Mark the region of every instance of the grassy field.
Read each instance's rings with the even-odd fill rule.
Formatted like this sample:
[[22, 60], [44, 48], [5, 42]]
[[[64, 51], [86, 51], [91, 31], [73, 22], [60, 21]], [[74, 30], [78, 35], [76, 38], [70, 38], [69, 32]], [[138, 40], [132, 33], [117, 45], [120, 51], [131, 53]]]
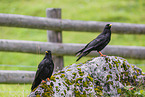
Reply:
[[[92, 21], [119, 22], [126, 23], [130, 23], [145, 24], [145, 18], [144, 14], [145, 6], [145, 1], [141, 0], [119, 0], [121, 1], [115, 0], [28, 0], [1, 0], [0, 7], [0, 13], [16, 14], [27, 15], [33, 16], [46, 17], [46, 11], [45, 13], [46, 8], [61, 8], [62, 10], [62, 18], [65, 19], [79, 20]], [[1, 71], [2, 70], [36, 70], [39, 63], [42, 59], [44, 55], [37, 54], [39, 55], [29, 54], [14, 53], [8, 52], [0, 52], [0, 64], [12, 65], [16, 65], [15, 67], [7, 66], [0, 66]], [[40, 41], [45, 42], [47, 41], [46, 30], [28, 29], [20, 28], [0, 27], [0, 39], [22, 40]], [[145, 35], [140, 35], [116, 34], [112, 34], [112, 39], [109, 45], [118, 45], [139, 46], [145, 46]], [[2, 87], [0, 90], [0, 94], [4, 97], [9, 97], [5, 95], [11, 95], [11, 97], [25, 97], [29, 94], [30, 90], [30, 85], [11, 85], [1, 84], [0, 87]], [[63, 43], [87, 43], [97, 36], [100, 32], [96, 33], [76, 32], [70, 32], [64, 31], [63, 34]], [[65, 56], [64, 58], [64, 62], [65, 66], [66, 66], [75, 62], [76, 58], [74, 57], [69, 56]], [[129, 63], [136, 64], [145, 64], [145, 60], [138, 60], [128, 59]], [[141, 68], [142, 68], [145, 73], [145, 65], [136, 65]], [[34, 66], [34, 68], [18, 67], [20, 66]], [[82, 62], [85, 60], [87, 60], [87, 58], [83, 58], [78, 62]], [[13, 87], [17, 87], [15, 91], [17, 92], [13, 93], [14, 91]], [[19, 92], [22, 91], [24, 92]]]
[[29, 84], [0, 84], [0, 88], [1, 86], [0, 91], [0, 96], [3, 97], [27, 97], [30, 93], [30, 89], [31, 85]]

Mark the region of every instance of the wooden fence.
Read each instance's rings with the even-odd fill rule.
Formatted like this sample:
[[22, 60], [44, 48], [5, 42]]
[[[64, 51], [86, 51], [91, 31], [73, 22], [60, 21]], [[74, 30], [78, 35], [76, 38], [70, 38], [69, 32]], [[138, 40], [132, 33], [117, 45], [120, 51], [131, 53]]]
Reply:
[[[61, 17], [61, 9], [57, 8], [48, 8], [46, 12], [47, 15], [46, 19], [45, 17], [37, 17], [20, 15], [6, 14], [0, 14], [0, 26], [15, 27], [27, 28], [40, 29], [47, 30], [47, 32], [48, 42], [25, 41], [15, 40], [10, 40], [0, 39], [0, 51], [13, 52], [32, 53], [37, 54], [38, 50], [41, 54], [46, 50], [48, 50], [48, 49], [52, 51], [54, 63], [56, 67], [55, 68], [63, 69], [63, 56], [67, 55], [74, 56], [75, 53], [80, 49], [86, 45], [84, 44], [66, 44], [62, 43], [62, 31], [70, 31], [91, 32], [98, 32], [102, 31], [106, 23], [112, 23], [113, 25], [111, 29], [112, 29], [112, 33], [123, 34], [145, 34], [145, 25], [143, 24], [134, 24], [124, 23], [104, 22], [88, 21], [68, 20], [62, 20]], [[108, 45], [102, 52], [108, 55], [121, 56], [121, 57], [139, 59], [145, 59], [145, 47], [127, 46], [116, 46]], [[1, 80], [1, 79], [5, 78], [1, 75], [1, 73], [6, 73], [5, 71], [1, 71], [0, 74], [0, 79], [0, 83], [22, 83], [24, 82], [20, 80], [10, 81], [11, 78], [7, 77], [5, 77], [6, 79], [5, 80]], [[25, 77], [26, 79], [24, 83], [31, 83], [32, 79], [30, 77], [34, 76], [34, 71], [32, 76], [32, 73], [26, 73], [31, 76]], [[92, 52], [87, 56], [98, 56], [98, 54], [93, 52]], [[13, 72], [5, 75], [9, 76], [14, 76]], [[19, 79], [20, 78], [22, 77], [20, 72], [18, 72], [20, 75]]]

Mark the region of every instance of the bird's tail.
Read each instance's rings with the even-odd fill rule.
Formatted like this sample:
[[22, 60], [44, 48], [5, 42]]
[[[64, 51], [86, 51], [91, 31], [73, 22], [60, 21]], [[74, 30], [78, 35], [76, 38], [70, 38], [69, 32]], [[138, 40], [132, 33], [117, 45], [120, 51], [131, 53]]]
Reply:
[[80, 55], [80, 56], [76, 61], [76, 62], [82, 58], [82, 57], [87, 55], [88, 53], [89, 52], [84, 52], [84, 53]]
[[32, 84], [31, 91], [32, 91], [41, 83], [41, 79], [40, 78], [36, 78]]
[[75, 53], [76, 56], [78, 56], [83, 52], [84, 48]]

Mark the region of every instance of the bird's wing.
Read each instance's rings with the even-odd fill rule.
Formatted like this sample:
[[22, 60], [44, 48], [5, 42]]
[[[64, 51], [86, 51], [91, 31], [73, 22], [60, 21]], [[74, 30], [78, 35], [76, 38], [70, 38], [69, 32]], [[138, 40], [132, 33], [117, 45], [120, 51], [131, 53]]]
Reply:
[[97, 44], [102, 38], [103, 37], [97, 37], [97, 38], [88, 43], [83, 49], [79, 50], [76, 54], [76, 56], [80, 56], [78, 55], [82, 54], [82, 52], [85, 52], [83, 51]]
[[94, 48], [98, 48], [96, 47], [103, 45], [101, 44], [106, 44], [107, 41], [108, 43], [108, 38], [104, 35], [97, 41], [99, 41], [94, 47]]
[[94, 48], [95, 47], [100, 46], [98, 45], [102, 44], [102, 42], [106, 41], [105, 35], [101, 34], [99, 36], [90, 42], [82, 49], [77, 52], [76, 55], [77, 56], [83, 53], [84, 52], [85, 52]]
[[45, 62], [46, 59], [45, 59], [43, 60], [42, 60], [38, 66], [38, 68], [36, 72], [35, 78], [37, 78], [39, 75], [43, 70]]
[[41, 83], [41, 79], [40, 78], [36, 78], [33, 82], [31, 87], [31, 91], [32, 91]]
[[46, 55], [40, 63], [39, 62], [38, 68], [36, 72], [35, 79], [43, 69], [45, 63], [46, 57]]
[[102, 36], [99, 36], [95, 39], [90, 42], [87, 46], [86, 48], [89, 48], [96, 45], [97, 45], [101, 44], [99, 43], [106, 40], [104, 35], [100, 35]]
[[[45, 73], [47, 74], [42, 75], [45, 80], [45, 77], [48, 78], [50, 78], [53, 72], [54, 67], [54, 63], [53, 62], [51, 53], [50, 52], [47, 58], [46, 57], [47, 60], [45, 62], [44, 74]], [[45, 76], [44, 77], [44, 75], [45, 75]]]
[[95, 48], [96, 48], [103, 43], [106, 42], [107, 38], [106, 39], [104, 35], [103, 35], [99, 37], [98, 37], [89, 43], [89, 44], [83, 52], [87, 52]]
[[[46, 67], [47, 66], [45, 69], [47, 69], [46, 75], [48, 75], [45, 77], [51, 77], [52, 73], [53, 73], [54, 65], [53, 61], [51, 60], [47, 60], [46, 64], [47, 63]], [[49, 64], [49, 65], [48, 66], [48, 64]]]

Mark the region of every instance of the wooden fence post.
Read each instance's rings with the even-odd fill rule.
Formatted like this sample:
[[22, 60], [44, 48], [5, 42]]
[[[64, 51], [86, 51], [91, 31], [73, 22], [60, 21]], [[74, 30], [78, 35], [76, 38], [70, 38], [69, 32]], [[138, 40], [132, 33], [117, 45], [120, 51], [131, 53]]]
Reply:
[[[62, 33], [60, 30], [59, 32], [47, 30], [48, 43], [49, 42], [62, 43]], [[46, 14], [48, 18], [56, 18], [61, 19], [61, 9], [59, 8], [47, 8], [46, 10]], [[55, 67], [54, 68], [55, 72], [57, 70], [61, 70], [64, 66], [63, 61], [63, 57], [61, 56], [53, 56], [53, 60]]]

